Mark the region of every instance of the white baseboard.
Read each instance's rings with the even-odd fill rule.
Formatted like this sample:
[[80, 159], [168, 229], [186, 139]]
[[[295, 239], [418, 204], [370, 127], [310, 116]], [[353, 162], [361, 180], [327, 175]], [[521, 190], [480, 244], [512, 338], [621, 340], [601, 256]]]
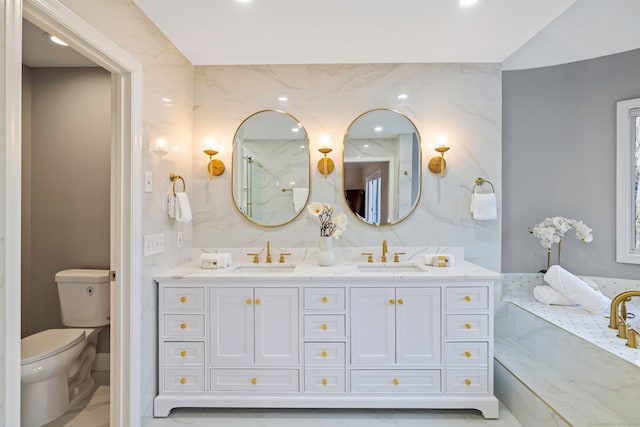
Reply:
[[110, 369], [110, 353], [97, 353], [96, 356], [93, 366], [93, 371], [109, 371]]

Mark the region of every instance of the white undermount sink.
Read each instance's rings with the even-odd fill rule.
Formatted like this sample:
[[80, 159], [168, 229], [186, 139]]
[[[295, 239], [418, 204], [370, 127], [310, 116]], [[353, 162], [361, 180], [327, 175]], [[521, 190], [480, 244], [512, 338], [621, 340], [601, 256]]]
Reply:
[[232, 268], [230, 272], [239, 273], [254, 273], [258, 274], [271, 273], [291, 273], [295, 270], [296, 266], [291, 264], [275, 264], [271, 265], [259, 264], [250, 264], [248, 265], [239, 265]]
[[392, 263], [369, 263], [361, 264], [357, 265], [359, 272], [366, 273], [400, 273], [425, 272], [427, 271], [426, 266], [420, 264], [412, 263]]

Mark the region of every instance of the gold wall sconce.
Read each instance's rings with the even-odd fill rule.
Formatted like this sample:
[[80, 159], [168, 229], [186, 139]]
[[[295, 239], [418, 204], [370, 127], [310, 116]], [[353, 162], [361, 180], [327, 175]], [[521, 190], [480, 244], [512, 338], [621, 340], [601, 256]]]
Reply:
[[439, 156], [435, 156], [430, 159], [428, 165], [429, 170], [434, 173], [439, 173], [441, 177], [444, 177], [444, 172], [446, 168], [446, 162], [444, 158], [444, 153], [451, 149], [445, 145], [446, 141], [446, 137], [444, 135], [440, 135], [438, 138], [439, 145], [434, 149], [441, 155]]
[[209, 176], [209, 181], [213, 180], [213, 177], [222, 175], [225, 169], [225, 166], [222, 160], [212, 158], [220, 152], [218, 148], [214, 139], [209, 139], [205, 142], [205, 146], [203, 152], [209, 156], [208, 168]]
[[319, 161], [317, 167], [320, 173], [322, 173], [325, 179], [331, 174], [335, 166], [333, 160], [326, 155], [332, 151], [331, 144], [331, 139], [327, 136], [323, 136], [320, 140], [318, 151], [324, 155]]

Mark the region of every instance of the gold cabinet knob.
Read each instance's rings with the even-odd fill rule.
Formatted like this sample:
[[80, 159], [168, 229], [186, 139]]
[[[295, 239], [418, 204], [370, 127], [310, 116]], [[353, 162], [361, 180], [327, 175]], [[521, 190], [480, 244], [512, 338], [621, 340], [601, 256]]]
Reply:
[[464, 382], [467, 386], [471, 385], [471, 380], [467, 378], [464, 381]]
[[180, 326], [180, 328], [184, 330], [185, 328], [186, 330], [187, 324], [185, 323], [181, 323]]
[[322, 385], [326, 386], [328, 382], [326, 378], [322, 378], [322, 382], [321, 380]]
[[260, 299], [256, 299], [255, 302], [256, 305], [260, 305], [261, 304], [261, 300]]
[[180, 355], [182, 358], [186, 357], [187, 353], [187, 351], [186, 350], [182, 350], [180, 353]]
[[469, 358], [471, 357], [471, 353], [469, 351], [465, 351], [464, 353], [465, 357]]
[[471, 301], [471, 297], [468, 295], [467, 294], [464, 298], [466, 302], [467, 300], [467, 302]]
[[328, 354], [327, 353], [326, 351], [322, 351], [321, 353], [321, 357], [326, 358]]
[[181, 296], [180, 298], [180, 302], [183, 303], [185, 303], [187, 301], [187, 297], [185, 296]]
[[399, 385], [399, 380], [396, 378], [393, 379], [393, 383], [395, 386]]
[[186, 380], [187, 381], [185, 377], [182, 377], [179, 382], [183, 385], [186, 384]]
[[325, 296], [323, 296], [321, 301], [323, 302], [321, 303], [326, 303], [328, 302], [328, 298]]
[[327, 325], [323, 323], [321, 326], [322, 331], [323, 330], [327, 330], [328, 326]]
[[404, 303], [403, 299], [398, 299], [397, 302], [398, 304], [402, 305]]
[[394, 299], [390, 299], [389, 302], [389, 304], [393, 305], [395, 304], [395, 300]]
[[256, 385], [257, 384], [257, 380], [255, 377], [251, 379], [251, 383], [252, 385]]
[[472, 325], [471, 327], [471, 324], [467, 323], [464, 324], [466, 325], [464, 325], [466, 329], [471, 329]]
[[252, 303], [252, 301], [250, 298], [246, 300], [246, 304], [249, 305], [253, 304]]

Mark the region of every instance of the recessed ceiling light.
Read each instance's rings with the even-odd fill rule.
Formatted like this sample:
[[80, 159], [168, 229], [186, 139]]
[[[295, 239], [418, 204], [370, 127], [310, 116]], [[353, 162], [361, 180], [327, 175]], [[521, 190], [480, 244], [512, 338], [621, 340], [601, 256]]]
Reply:
[[294, 127], [290, 130], [295, 133], [295, 132], [299, 132], [300, 129], [298, 127]]
[[403, 100], [408, 98], [408, 95], [404, 93], [402, 93], [397, 96], [398, 99]]
[[460, 0], [460, 5], [464, 7], [467, 7], [475, 4], [479, 0]]
[[171, 99], [169, 98], [165, 98], [167, 97], [163, 98], [162, 97], [162, 102], [167, 103], [171, 103]]
[[237, 0], [237, 2], [242, 3], [251, 3], [252, 0]]
[[285, 96], [280, 96], [278, 99], [279, 101], [284, 102], [288, 100], [289, 99]]
[[68, 47], [68, 44], [58, 37], [54, 35], [52, 35], [48, 33], [44, 33], [43, 36], [48, 39], [52, 42], [60, 46]]
[[375, 132], [381, 132], [383, 129], [383, 127], [381, 126], [376, 126], [374, 129]]
[[369, 144], [365, 144], [364, 143], [363, 148], [369, 148]]

